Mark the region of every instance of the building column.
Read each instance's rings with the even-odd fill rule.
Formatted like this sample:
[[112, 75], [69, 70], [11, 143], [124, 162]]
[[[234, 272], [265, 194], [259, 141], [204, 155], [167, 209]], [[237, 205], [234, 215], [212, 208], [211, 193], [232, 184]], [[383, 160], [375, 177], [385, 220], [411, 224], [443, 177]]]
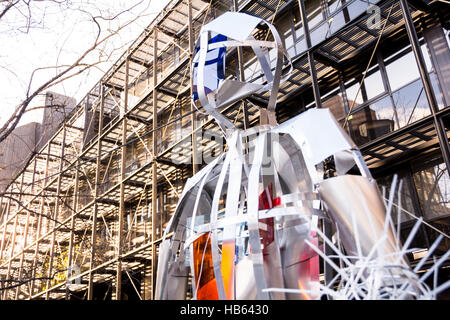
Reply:
[[307, 47], [307, 55], [310, 73], [311, 78], [311, 82], [314, 96], [315, 103], [317, 108], [321, 108], [322, 106], [320, 92], [318, 84], [316, 69], [314, 59], [314, 55], [311, 49], [312, 46], [311, 41], [309, 27], [307, 19], [306, 10], [304, 0], [298, 0], [301, 19], [304, 31], [305, 38]]
[[[201, 158], [199, 159], [197, 144], [196, 118], [195, 113], [196, 108], [193, 104], [192, 99], [189, 99], [191, 104], [191, 111], [192, 113], [190, 117], [191, 119], [191, 128], [192, 132], [191, 136], [192, 154], [192, 164], [193, 176], [197, 173], [199, 169], [199, 165], [201, 164]], [[188, 24], [189, 46], [189, 57], [190, 55], [189, 64], [189, 69], [192, 65], [193, 56], [194, 50], [194, 45], [195, 39], [192, 22], [192, 5], [191, 0], [187, 0], [188, 4]], [[190, 76], [190, 97], [194, 96], [193, 95], [193, 78], [194, 77]], [[191, 72], [192, 75], [192, 69]]]
[[157, 83], [157, 58], [158, 50], [157, 46], [158, 40], [158, 35], [157, 30], [158, 29], [154, 28], [153, 51], [153, 127], [152, 138], [153, 148], [152, 171], [152, 205], [151, 220], [152, 236], [151, 241], [152, 245], [151, 272], [151, 295], [154, 300], [155, 296], [156, 272], [157, 267], [156, 240], [156, 232], [157, 216], [158, 212], [157, 207], [157, 194], [158, 190], [157, 181], [157, 165], [156, 161], [157, 151], [157, 132], [156, 130], [158, 125], [157, 102], [157, 91], [156, 87]]
[[[80, 164], [78, 158], [76, 162], [75, 161], [76, 167], [74, 181], [74, 188], [72, 202], [71, 224], [70, 231], [69, 245], [68, 258], [67, 269], [68, 267], [67, 274], [67, 281], [73, 276], [73, 256], [74, 248], [73, 250], [74, 242], [75, 216], [78, 214], [78, 199], [79, 185], [78, 187], [79, 179], [79, 166]], [[66, 292], [65, 299], [69, 301], [69, 288], [66, 288]]]
[[125, 210], [125, 186], [123, 182], [125, 178], [126, 153], [127, 131], [127, 116], [126, 116], [128, 105], [128, 98], [129, 66], [128, 54], [125, 63], [126, 65], [125, 70], [124, 101], [124, 105], [122, 125], [122, 139], [121, 154], [120, 177], [120, 192], [119, 215], [118, 235], [117, 250], [117, 262], [116, 285], [116, 289], [115, 294], [116, 300], [121, 300], [122, 286], [122, 258], [123, 250], [122, 245]]

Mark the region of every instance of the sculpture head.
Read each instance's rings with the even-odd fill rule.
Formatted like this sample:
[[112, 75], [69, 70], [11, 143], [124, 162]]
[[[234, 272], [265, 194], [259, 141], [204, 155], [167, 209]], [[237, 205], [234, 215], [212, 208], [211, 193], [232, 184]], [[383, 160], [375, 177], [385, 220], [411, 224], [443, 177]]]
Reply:
[[[193, 98], [194, 105], [203, 107], [207, 113], [214, 117], [223, 131], [235, 128], [231, 121], [221, 114], [220, 109], [252, 94], [267, 91], [271, 91], [267, 108], [269, 119], [269, 124], [273, 126], [277, 125], [275, 115], [276, 101], [279, 85], [289, 78], [291, 69], [283, 74], [282, 70], [284, 66], [292, 64], [281, 39], [275, 27], [263, 19], [239, 12], [226, 12], [221, 16], [203, 26], [200, 32], [194, 54], [191, 70], [193, 70]], [[245, 81], [241, 79], [234, 79], [225, 75], [226, 57], [227, 48], [250, 46], [255, 56], [260, 72], [263, 76]], [[272, 35], [273, 41], [256, 40], [253, 35], [255, 30], [260, 27], [266, 27]]]

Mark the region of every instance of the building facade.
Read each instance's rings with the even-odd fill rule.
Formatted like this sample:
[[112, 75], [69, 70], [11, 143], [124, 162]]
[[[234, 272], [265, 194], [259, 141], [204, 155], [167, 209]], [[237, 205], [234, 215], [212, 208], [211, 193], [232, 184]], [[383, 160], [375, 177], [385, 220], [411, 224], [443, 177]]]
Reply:
[[[264, 18], [275, 25], [282, 36], [293, 63], [292, 77], [281, 86], [278, 98], [277, 117], [280, 123], [312, 107], [328, 108], [359, 147], [373, 175], [384, 192], [389, 192], [393, 174], [399, 175], [402, 187], [395, 200], [403, 207], [396, 219], [405, 237], [418, 217], [423, 217], [425, 223], [411, 245], [418, 249], [409, 256], [412, 266], [440, 234], [444, 236], [436, 251], [437, 256], [447, 253], [450, 243], [448, 235], [450, 207], [450, 149], [448, 141], [450, 125], [450, 65], [448, 4], [438, 1], [403, 0], [370, 2], [358, 0], [226, 0], [220, 1], [172, 0], [76, 107], [64, 123], [32, 157], [26, 166], [7, 187], [1, 198], [0, 255], [1, 299], [153, 299], [158, 249], [166, 225], [174, 211], [185, 181], [226, 147], [216, 138], [217, 126], [211, 117], [206, 116], [191, 105], [190, 61], [200, 27], [226, 11], [237, 10]], [[246, 128], [265, 123], [264, 110], [269, 97], [267, 93], [254, 95], [221, 111], [239, 127]], [[262, 76], [253, 69], [256, 61], [249, 51], [236, 49], [227, 53], [226, 77], [257, 81]], [[441, 266], [439, 283], [448, 279], [448, 263]], [[262, 28], [253, 37], [264, 40], [266, 32]]]

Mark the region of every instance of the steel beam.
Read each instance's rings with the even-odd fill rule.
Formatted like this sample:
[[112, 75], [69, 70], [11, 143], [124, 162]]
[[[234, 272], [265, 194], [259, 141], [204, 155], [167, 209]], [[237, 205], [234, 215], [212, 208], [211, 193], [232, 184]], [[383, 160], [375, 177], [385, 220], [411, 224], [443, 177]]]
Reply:
[[121, 154], [120, 177], [120, 190], [119, 213], [119, 220], [117, 242], [117, 248], [118, 252], [117, 257], [118, 259], [117, 264], [116, 285], [115, 296], [116, 300], [120, 300], [122, 292], [122, 266], [121, 257], [123, 253], [123, 243], [122, 245], [123, 235], [124, 220], [125, 210], [125, 186], [123, 182], [125, 178], [126, 152], [127, 128], [127, 118], [126, 116], [128, 104], [128, 100], [129, 64], [128, 60], [126, 60], [125, 77], [125, 87], [124, 106], [122, 124], [122, 141]]
[[157, 207], [157, 194], [158, 190], [157, 183], [157, 161], [156, 157], [157, 151], [157, 131], [156, 131], [158, 122], [157, 105], [157, 92], [156, 88], [157, 84], [157, 49], [158, 33], [156, 28], [152, 31], [154, 32], [153, 47], [154, 66], [153, 69], [153, 86], [154, 84], [153, 93], [153, 123], [152, 142], [153, 146], [152, 173], [152, 206], [151, 219], [152, 247], [151, 278], [151, 296], [154, 300], [155, 294], [154, 290], [156, 281], [156, 247], [155, 243], [156, 235]]
[[[239, 46], [237, 47], [238, 63], [239, 81], [243, 82], [245, 81], [245, 77], [243, 64], [244, 60], [243, 55], [243, 51], [242, 47]], [[248, 129], [250, 125], [249, 123], [249, 119], [247, 107], [247, 102], [245, 99], [242, 103], [244, 104], [243, 108], [244, 122], [244, 129]], [[239, 11], [239, 7], [238, 2], [239, 1], [235, 0], [233, 2], [234, 11]]]
[[[73, 260], [73, 254], [74, 238], [75, 220], [75, 216], [77, 213], [78, 202], [78, 198], [79, 186], [78, 187], [79, 179], [79, 170], [76, 170], [74, 180], [74, 188], [72, 202], [72, 207], [73, 211], [71, 215], [71, 223], [69, 241], [68, 261], [67, 266], [68, 267], [67, 274], [67, 279], [72, 278]], [[68, 300], [69, 298], [69, 293], [67, 289], [66, 291], [65, 299]], [[78, 161], [75, 163], [78, 165]]]
[[298, 0], [300, 13], [301, 18], [304, 31], [304, 34], [307, 46], [307, 56], [310, 72], [311, 77], [311, 81], [315, 102], [317, 108], [322, 108], [319, 86], [318, 85], [317, 74], [314, 59], [314, 55], [311, 49], [312, 47], [309, 28], [306, 14], [306, 10], [304, 0]]
[[3, 225], [3, 233], [1, 245], [0, 250], [0, 260], [4, 259], [3, 258], [3, 252], [5, 248], [6, 231], [7, 231], [8, 220], [10, 212], [11, 202], [12, 201], [10, 197], [9, 197], [7, 202], [7, 206], [4, 215], [5, 213], [5, 217]]
[[[191, 119], [191, 128], [192, 132], [191, 136], [192, 152], [192, 169], [194, 176], [198, 172], [199, 168], [200, 160], [198, 159], [197, 138], [196, 123], [195, 111], [196, 109], [191, 99], [189, 99], [191, 104], [191, 111], [192, 113], [190, 117]], [[193, 18], [192, 13], [192, 0], [187, 0], [188, 4], [188, 24], [189, 46], [189, 67], [192, 66], [192, 62], [194, 50], [194, 42], [195, 42], [192, 22]], [[190, 96], [193, 97], [193, 78], [194, 77], [190, 76]]]

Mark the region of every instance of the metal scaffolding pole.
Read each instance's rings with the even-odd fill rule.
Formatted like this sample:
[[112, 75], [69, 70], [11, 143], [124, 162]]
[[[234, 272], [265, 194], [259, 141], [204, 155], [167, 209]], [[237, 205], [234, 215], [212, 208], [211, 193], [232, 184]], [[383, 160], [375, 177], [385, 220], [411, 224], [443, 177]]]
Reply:
[[[91, 251], [90, 270], [94, 270], [95, 264], [95, 247], [97, 234], [96, 229], [98, 211], [98, 207], [97, 198], [99, 195], [99, 189], [101, 165], [102, 142], [101, 138], [103, 129], [104, 98], [104, 92], [103, 87], [104, 86], [100, 85], [101, 94], [100, 105], [100, 109], [98, 115], [98, 132], [97, 147], [96, 168], [95, 175], [94, 198], [94, 208], [93, 210], [91, 240]], [[92, 271], [90, 271], [89, 274], [87, 299], [92, 301], [93, 295], [93, 284], [94, 280]], [[128, 77], [128, 61], [127, 59], [126, 68], [126, 80]], [[127, 97], [127, 94], [124, 95]], [[127, 101], [127, 98], [124, 99]], [[94, 111], [93, 116], [94, 118]]]
[[442, 120], [438, 118], [436, 114], [439, 110], [437, 100], [432, 87], [431, 80], [428, 73], [423, 55], [420, 46], [409, 8], [407, 0], [399, 0], [402, 14], [405, 24], [405, 26], [408, 36], [416, 61], [419, 70], [420, 76], [426, 96], [433, 118], [434, 123], [442, 155], [447, 168], [447, 171], [450, 175], [450, 148], [446, 132]]
[[[3, 209], [5, 209], [3, 205], [4, 196], [2, 195], [5, 193], [3, 193], [0, 198], [0, 230], [3, 224], [6, 220], [6, 217], [4, 215], [5, 210]], [[1, 152], [0, 154], [1, 156]]]
[[[8, 264], [7, 274], [6, 278], [7, 280], [10, 279], [10, 275], [12, 262], [12, 257], [14, 253], [15, 247], [15, 241], [17, 228], [18, 220], [18, 214], [16, 214], [14, 219], [13, 234], [12, 233], [11, 251], [10, 258]], [[3, 294], [3, 298], [5, 301], [8, 297], [8, 295], [7, 295], [9, 290], [4, 290]]]
[[[67, 273], [67, 281], [73, 276], [72, 270], [73, 272], [73, 251], [74, 237], [75, 221], [75, 217], [78, 212], [78, 199], [79, 185], [78, 187], [79, 179], [79, 168], [78, 170], [79, 163], [78, 159], [75, 163], [76, 167], [75, 171], [74, 184], [74, 188], [72, 202], [71, 226], [70, 228], [69, 245], [68, 257], [67, 268], [68, 268]], [[66, 292], [65, 299], [68, 300], [69, 298], [69, 288], [66, 288]]]
[[[18, 219], [22, 209], [20, 206], [22, 198], [23, 190], [23, 185], [24, 175], [23, 172], [21, 176], [20, 189], [18, 187], [19, 195], [17, 205], [18, 210], [15, 212], [14, 217], [14, 224], [12, 238], [11, 245], [11, 249], [9, 259], [6, 279], [10, 279], [10, 274], [14, 255], [17, 233], [17, 226], [19, 222]], [[4, 299], [7, 299], [9, 290], [4, 290], [3, 295], [4, 293]]]
[[3, 225], [4, 228], [3, 233], [0, 251], [0, 260], [4, 259], [3, 258], [3, 254], [5, 247], [5, 243], [7, 228], [10, 210], [11, 202], [11, 197], [9, 197], [7, 202], [7, 206], [5, 212], [5, 217]]
[[[190, 98], [191, 108], [192, 115], [190, 116], [191, 120], [191, 126], [192, 132], [191, 136], [192, 152], [192, 164], [193, 174], [196, 174], [198, 172], [200, 159], [198, 159], [197, 138], [196, 140], [197, 135], [196, 126], [196, 117], [194, 112], [195, 108], [191, 99]], [[189, 46], [189, 69], [192, 65], [192, 62], [194, 50], [194, 44], [195, 40], [192, 22], [192, 0], [187, 0], [188, 4], [188, 24]], [[190, 76], [190, 95], [192, 98], [193, 92], [193, 78], [194, 77]]]
[[310, 32], [308, 24], [305, 5], [303, 0], [298, 0], [301, 19], [304, 31], [305, 38], [307, 47], [307, 55], [310, 73], [312, 86], [314, 97], [315, 103], [317, 108], [321, 108], [322, 106], [320, 92], [318, 84], [316, 69], [314, 59], [314, 55], [311, 51], [311, 47], [312, 47], [311, 43]]
[[[30, 299], [33, 294], [34, 290], [35, 281], [37, 266], [37, 260], [39, 252], [39, 244], [40, 240], [39, 240], [41, 232], [42, 224], [42, 218], [44, 214], [45, 200], [45, 194], [44, 190], [42, 190], [41, 195], [42, 195], [40, 209], [36, 234], [35, 241], [36, 241], [35, 254], [32, 266], [32, 277], [30, 293]], [[47, 147], [46, 162], [44, 172], [44, 178], [42, 181], [42, 188], [44, 189], [47, 183], [48, 173], [49, 161], [51, 148], [51, 144], [48, 142]]]
[[152, 242], [152, 248], [151, 255], [152, 253], [151, 266], [151, 295], [154, 300], [155, 296], [155, 291], [154, 291], [156, 280], [156, 261], [157, 257], [156, 252], [156, 232], [157, 210], [157, 194], [158, 190], [157, 183], [157, 161], [156, 157], [157, 151], [157, 132], [156, 130], [158, 126], [157, 93], [156, 87], [157, 83], [157, 56], [158, 50], [157, 46], [158, 40], [158, 35], [157, 30], [158, 29], [154, 28], [153, 51], [153, 127], [152, 138], [153, 148], [152, 171], [152, 210], [151, 214]]
[[59, 160], [59, 164], [58, 173], [59, 171], [57, 182], [57, 189], [56, 193], [55, 206], [53, 220], [54, 218], [53, 227], [51, 244], [50, 257], [49, 268], [48, 272], [47, 289], [45, 297], [45, 301], [49, 299], [51, 283], [53, 276], [53, 266], [55, 251], [56, 234], [56, 230], [59, 212], [60, 195], [61, 189], [62, 172], [64, 164], [65, 141], [66, 139], [66, 130], [65, 125], [62, 130], [63, 134], [61, 150], [61, 156]]
[[120, 192], [119, 215], [119, 222], [117, 240], [117, 248], [118, 252], [117, 257], [116, 289], [115, 293], [115, 297], [117, 300], [121, 300], [122, 290], [122, 258], [123, 250], [122, 245], [123, 233], [125, 210], [125, 187], [124, 182], [125, 176], [126, 154], [127, 128], [127, 119], [126, 115], [128, 106], [128, 95], [129, 69], [129, 65], [128, 52], [127, 57], [125, 63], [125, 74], [124, 97], [123, 113], [122, 126], [122, 139], [121, 154], [120, 177]]

